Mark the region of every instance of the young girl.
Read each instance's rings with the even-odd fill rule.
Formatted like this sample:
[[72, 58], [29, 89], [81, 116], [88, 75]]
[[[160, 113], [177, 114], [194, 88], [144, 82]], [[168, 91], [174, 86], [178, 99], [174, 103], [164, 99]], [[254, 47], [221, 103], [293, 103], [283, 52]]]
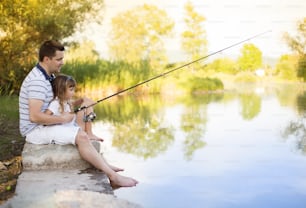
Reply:
[[[72, 99], [75, 93], [76, 81], [70, 76], [65, 75], [61, 74], [56, 77], [52, 82], [53, 94], [53, 99], [50, 103], [48, 109], [44, 112], [51, 115], [59, 115], [64, 112], [69, 112], [73, 113]], [[92, 133], [92, 126], [91, 119], [85, 119], [90, 113], [94, 118], [93, 108], [86, 109], [84, 117], [81, 115], [75, 117], [73, 121], [63, 125], [77, 125], [88, 134], [89, 138], [93, 140], [103, 141], [103, 139], [98, 137]], [[84, 110], [77, 113], [79, 114], [84, 114]], [[84, 101], [79, 99], [78, 103], [82, 103]]]

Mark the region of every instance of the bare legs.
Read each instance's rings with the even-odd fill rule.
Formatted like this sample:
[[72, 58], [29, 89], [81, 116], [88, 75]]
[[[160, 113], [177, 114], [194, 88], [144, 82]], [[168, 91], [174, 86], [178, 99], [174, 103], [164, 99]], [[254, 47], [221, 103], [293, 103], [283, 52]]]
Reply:
[[[93, 134], [92, 129], [92, 122], [84, 122], [83, 119], [84, 115], [84, 111], [77, 112], [77, 122], [81, 129], [78, 133], [76, 139], [76, 143], [81, 156], [85, 160], [91, 164], [96, 168], [104, 172], [108, 177], [112, 186], [115, 187], [130, 187], [134, 186], [138, 183], [135, 179], [123, 176], [118, 174], [119, 171], [123, 171], [123, 169], [113, 166], [107, 163], [103, 157], [98, 153], [91, 143], [90, 139], [94, 140], [103, 141], [103, 139]], [[88, 106], [94, 102], [87, 98], [83, 98], [82, 106]], [[91, 107], [86, 109], [86, 114], [93, 112], [93, 108]]]
[[[87, 115], [92, 112], [93, 112], [93, 108], [91, 107], [90, 107], [85, 110], [87, 111], [83, 110], [77, 113], [77, 121], [78, 125], [82, 128], [82, 130], [86, 132], [88, 136], [91, 140], [101, 141], [101, 143], [104, 139], [99, 137], [94, 134], [93, 135], [92, 128], [92, 122], [84, 122], [83, 117], [84, 119], [84, 111], [86, 115]], [[83, 98], [82, 106], [87, 106], [95, 102], [87, 98]]]
[[134, 186], [139, 182], [134, 179], [120, 175], [116, 172], [115, 167], [108, 165], [108, 164], [104, 159], [96, 150], [91, 143], [86, 133], [85, 132], [80, 130], [77, 135], [76, 142], [79, 151], [82, 158], [91, 164], [98, 169], [104, 172], [108, 177], [112, 185], [112, 186], [121, 187], [130, 187]]

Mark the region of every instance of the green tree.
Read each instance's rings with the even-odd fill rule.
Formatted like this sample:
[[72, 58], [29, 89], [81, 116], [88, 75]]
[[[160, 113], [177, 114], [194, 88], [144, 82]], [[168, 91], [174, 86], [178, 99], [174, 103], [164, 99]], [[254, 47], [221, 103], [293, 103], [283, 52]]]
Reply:
[[185, 8], [185, 16], [184, 21], [186, 25], [186, 29], [181, 35], [182, 38], [181, 47], [192, 60], [200, 59], [199, 58], [206, 55], [207, 51], [207, 43], [206, 32], [203, 28], [203, 22], [206, 20], [205, 17], [201, 15], [195, 11], [194, 7], [190, 1], [188, 1], [185, 5], [184, 10]]
[[298, 60], [297, 56], [293, 55], [282, 55], [278, 61], [275, 67], [275, 74], [279, 77], [283, 79], [290, 80], [296, 80], [297, 76], [296, 67], [297, 69]]
[[215, 72], [219, 72], [231, 74], [236, 74], [237, 72], [237, 68], [236, 63], [235, 61], [228, 58], [218, 58], [220, 59], [216, 59], [211, 63], [207, 65], [208, 69]]
[[[82, 28], [87, 21], [100, 21], [100, 11], [103, 6], [102, 0], [19, 0], [2, 0], [0, 4], [0, 84], [2, 93], [9, 93], [18, 91], [21, 81], [27, 72], [31, 69], [31, 65], [37, 60], [37, 47], [44, 41], [48, 39], [53, 39], [62, 40], [70, 36]], [[6, 86], [4, 90], [2, 86]]]
[[297, 35], [295, 36], [290, 36], [289, 33], [286, 32], [284, 35], [284, 39], [286, 40], [288, 45], [291, 49], [291, 50], [299, 55], [302, 55], [306, 53], [306, 16], [305, 18], [297, 23]]
[[262, 52], [253, 44], [244, 44], [241, 50], [241, 55], [238, 59], [238, 63], [240, 70], [247, 71], [254, 71], [260, 67], [262, 66]]
[[95, 50], [95, 43], [92, 41], [84, 40], [83, 42], [76, 45], [75, 44], [68, 48], [65, 60], [69, 61], [86, 62], [93, 62], [97, 61], [99, 57], [99, 53]]
[[299, 58], [298, 65], [297, 76], [302, 78], [305, 82], [306, 80], [306, 54], [305, 54]]
[[284, 34], [284, 37], [288, 45], [294, 53], [298, 56], [297, 75], [297, 76], [302, 78], [305, 82], [306, 80], [306, 17], [304, 17], [304, 19], [298, 22], [297, 25], [297, 35], [295, 36], [291, 36], [287, 33]]
[[130, 63], [137, 63], [144, 60], [149, 62], [152, 67], [156, 66], [167, 61], [163, 42], [162, 38], [171, 34], [174, 24], [173, 20], [167, 16], [167, 13], [155, 6], [145, 4], [142, 6], [136, 7], [130, 10], [124, 12], [113, 18], [112, 21], [111, 40], [109, 43], [110, 56], [115, 60], [121, 60]]

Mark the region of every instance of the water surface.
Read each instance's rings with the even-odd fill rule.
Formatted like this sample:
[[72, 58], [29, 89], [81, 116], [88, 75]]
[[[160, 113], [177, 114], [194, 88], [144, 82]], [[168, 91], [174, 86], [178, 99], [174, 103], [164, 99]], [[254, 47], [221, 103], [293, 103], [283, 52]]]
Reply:
[[100, 119], [94, 123], [94, 132], [106, 139], [103, 145], [104, 156], [111, 164], [126, 168], [122, 175], [131, 176], [141, 182], [134, 188], [122, 188], [115, 191], [116, 196], [139, 204], [146, 208], [179, 207], [207, 208], [214, 207], [218, 208], [257, 207], [289, 207], [302, 208], [306, 207], [306, 119], [305, 114], [306, 92], [302, 89], [291, 86], [270, 86], [260, 87], [256, 86], [245, 90], [231, 91], [223, 93], [188, 96], [176, 99], [154, 96], [143, 98], [127, 96], [116, 101], [110, 101], [97, 106], [96, 110]]

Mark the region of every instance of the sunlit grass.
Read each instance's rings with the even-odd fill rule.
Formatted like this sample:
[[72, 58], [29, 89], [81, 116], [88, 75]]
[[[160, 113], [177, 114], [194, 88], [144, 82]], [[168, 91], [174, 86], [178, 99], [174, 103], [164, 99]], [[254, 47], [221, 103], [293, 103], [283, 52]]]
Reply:
[[87, 93], [109, 94], [109, 92], [116, 92], [125, 89], [142, 82], [151, 77], [149, 76], [154, 73], [150, 71], [150, 67], [146, 63], [134, 64], [130, 64], [122, 62], [114, 62], [99, 60], [94, 62], [90, 61], [82, 62], [68, 62], [63, 68], [62, 72], [70, 75], [74, 77], [78, 83], [78, 87], [80, 92]]

